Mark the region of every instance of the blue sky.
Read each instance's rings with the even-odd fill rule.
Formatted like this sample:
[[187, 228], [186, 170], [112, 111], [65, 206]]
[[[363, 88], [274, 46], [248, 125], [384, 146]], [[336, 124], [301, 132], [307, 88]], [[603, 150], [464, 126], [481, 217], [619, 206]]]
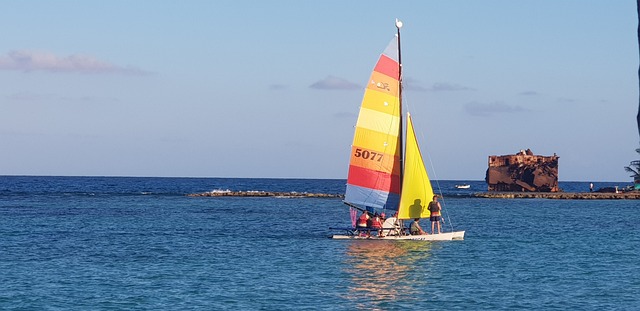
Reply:
[[0, 175], [66, 175], [308, 178], [346, 178], [353, 129], [365, 85], [380, 53], [395, 33], [394, 20], [399, 17], [404, 23], [402, 35], [406, 103], [411, 111], [424, 154], [432, 159], [428, 166], [431, 178], [483, 180], [489, 155], [511, 154], [530, 147], [536, 154], [560, 156], [560, 181], [631, 181], [623, 167], [636, 158], [639, 139], [635, 121], [638, 105], [638, 57], [636, 4], [632, 1], [489, 0], [485, 1], [432, 0], [418, 1], [328, 1], [3, 1], [0, 5], [0, 147]]

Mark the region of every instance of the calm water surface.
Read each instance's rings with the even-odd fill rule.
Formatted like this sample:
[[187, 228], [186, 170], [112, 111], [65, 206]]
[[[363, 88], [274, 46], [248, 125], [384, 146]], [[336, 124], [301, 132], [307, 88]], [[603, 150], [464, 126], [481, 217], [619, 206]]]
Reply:
[[[472, 190], [454, 190], [454, 181], [441, 181], [448, 229], [467, 230], [465, 241], [431, 243], [407, 241], [336, 241], [326, 238], [332, 233], [326, 228], [349, 225], [349, 212], [339, 199], [225, 198], [190, 198], [184, 194], [219, 189], [343, 193], [343, 180], [49, 177], [0, 177], [0, 310], [315, 310], [497, 310], [640, 310], [640, 201], [564, 201], [533, 199], [480, 199], [467, 197], [469, 192], [485, 190], [484, 182], [471, 182]], [[587, 191], [588, 183], [560, 183], [566, 191]], [[609, 185], [595, 182], [597, 188]]]

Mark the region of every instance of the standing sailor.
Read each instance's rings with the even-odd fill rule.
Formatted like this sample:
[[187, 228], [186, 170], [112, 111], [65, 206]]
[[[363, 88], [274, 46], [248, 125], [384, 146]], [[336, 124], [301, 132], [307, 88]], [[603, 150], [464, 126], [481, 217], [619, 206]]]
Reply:
[[437, 223], [438, 234], [441, 233], [441, 223], [440, 225], [441, 217], [441, 212], [442, 208], [439, 202], [437, 201], [438, 195], [434, 195], [433, 197], [433, 201], [429, 203], [428, 210], [430, 211], [431, 231], [432, 234], [435, 234], [434, 229]]

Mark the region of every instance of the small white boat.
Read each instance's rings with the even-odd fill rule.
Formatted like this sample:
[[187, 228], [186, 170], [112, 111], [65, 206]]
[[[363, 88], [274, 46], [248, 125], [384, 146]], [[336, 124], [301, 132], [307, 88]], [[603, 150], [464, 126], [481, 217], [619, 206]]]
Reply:
[[458, 185], [455, 185], [455, 188], [460, 189], [469, 189], [470, 187], [470, 185], [468, 184], [462, 184]]

